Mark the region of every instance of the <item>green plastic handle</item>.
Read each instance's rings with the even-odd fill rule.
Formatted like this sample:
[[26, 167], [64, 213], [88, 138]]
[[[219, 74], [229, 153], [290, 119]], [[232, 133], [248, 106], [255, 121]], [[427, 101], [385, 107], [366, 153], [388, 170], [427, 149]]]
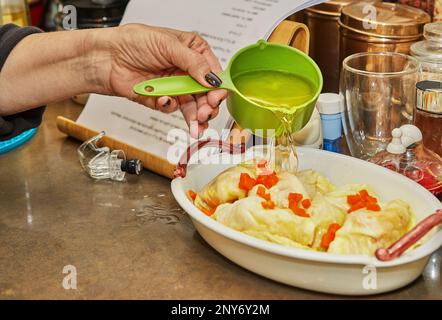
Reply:
[[133, 89], [135, 93], [139, 95], [152, 97], [171, 96], [176, 96], [193, 94], [204, 93], [212, 90], [221, 89], [229, 89], [228, 83], [229, 83], [222, 72], [219, 76], [223, 82], [221, 86], [216, 88], [215, 87], [209, 88], [202, 85], [189, 76], [176, 76], [157, 78], [145, 81], [135, 85]]

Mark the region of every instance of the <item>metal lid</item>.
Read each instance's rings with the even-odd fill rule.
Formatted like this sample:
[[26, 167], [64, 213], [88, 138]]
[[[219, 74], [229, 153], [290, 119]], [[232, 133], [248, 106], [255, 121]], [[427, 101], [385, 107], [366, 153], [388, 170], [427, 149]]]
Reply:
[[430, 16], [422, 10], [405, 5], [389, 3], [358, 2], [346, 6], [342, 9], [339, 23], [343, 27], [358, 33], [377, 37], [394, 38], [413, 38], [420, 37], [423, 32], [423, 28], [426, 23], [430, 22]]
[[427, 80], [425, 81], [421, 81], [416, 84], [416, 108], [423, 111], [439, 114], [442, 114], [442, 81], [431, 81]]
[[306, 11], [314, 12], [319, 14], [336, 16], [340, 16], [341, 9], [345, 6], [353, 2], [360, 1], [364, 1], [362, 0], [358, 0], [354, 1], [350, 0], [334, 0], [332, 1], [327, 1], [311, 7], [307, 8], [306, 7]]

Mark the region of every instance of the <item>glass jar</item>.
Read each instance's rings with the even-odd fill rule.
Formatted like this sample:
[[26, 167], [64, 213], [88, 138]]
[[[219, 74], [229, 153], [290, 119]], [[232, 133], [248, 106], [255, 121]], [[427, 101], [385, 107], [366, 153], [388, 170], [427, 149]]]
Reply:
[[422, 131], [423, 137], [423, 141], [426, 147], [435, 152], [442, 157], [442, 81], [434, 81], [424, 80], [426, 81], [421, 81], [416, 84], [416, 105], [413, 122]]
[[424, 34], [425, 40], [414, 43], [410, 49], [411, 54], [419, 60], [421, 64], [420, 76], [420, 80], [442, 80], [442, 22], [435, 22], [424, 25]]
[[378, 153], [368, 160], [369, 161], [399, 173], [411, 179], [420, 184], [425, 188], [437, 196], [442, 193], [442, 158], [427, 148], [422, 141], [422, 132], [416, 126], [407, 124], [393, 130], [392, 133], [393, 138], [385, 150]]
[[0, 0], [0, 7], [1, 7], [0, 11], [2, 16], [1, 17], [2, 24], [12, 23], [21, 26], [26, 26], [30, 25], [30, 18], [29, 9], [28, 5], [27, 0]]

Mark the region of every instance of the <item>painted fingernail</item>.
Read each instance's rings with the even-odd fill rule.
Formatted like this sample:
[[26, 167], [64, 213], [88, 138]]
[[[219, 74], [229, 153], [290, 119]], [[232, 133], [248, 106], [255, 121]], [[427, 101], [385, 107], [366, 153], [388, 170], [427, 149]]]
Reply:
[[222, 83], [222, 81], [215, 73], [211, 72], [207, 74], [206, 73], [205, 79], [211, 86], [215, 87], [219, 87]]
[[169, 98], [168, 97], [165, 103], [164, 102], [162, 106], [165, 108], [169, 107], [171, 104], [171, 99]]

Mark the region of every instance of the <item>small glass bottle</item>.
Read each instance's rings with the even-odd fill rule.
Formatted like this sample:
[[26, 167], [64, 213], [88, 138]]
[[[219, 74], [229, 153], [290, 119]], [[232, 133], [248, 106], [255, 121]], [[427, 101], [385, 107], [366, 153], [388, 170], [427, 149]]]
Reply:
[[416, 83], [416, 107], [414, 112], [413, 121], [416, 126], [422, 131], [424, 145], [429, 149], [435, 152], [440, 156], [442, 156], [442, 81], [431, 81], [427, 80]]
[[21, 26], [26, 26], [30, 25], [30, 17], [29, 8], [27, 0], [0, 0], [0, 4], [1, 8], [0, 10], [2, 14], [2, 24], [12, 23]]
[[392, 131], [393, 140], [388, 145], [386, 150], [378, 153], [369, 160], [369, 161], [399, 173], [415, 181], [431, 192], [436, 196], [442, 194], [442, 158], [427, 148], [422, 141], [422, 133], [415, 125], [406, 124]]
[[99, 180], [108, 179], [119, 181], [123, 181], [126, 173], [140, 175], [142, 168], [142, 164], [140, 160], [134, 159], [126, 159], [125, 154], [122, 150], [115, 150], [111, 151], [109, 147], [104, 146], [100, 148], [97, 144], [102, 137], [103, 139], [105, 133], [101, 131], [98, 135], [84, 142], [77, 150], [81, 165], [91, 178]]

